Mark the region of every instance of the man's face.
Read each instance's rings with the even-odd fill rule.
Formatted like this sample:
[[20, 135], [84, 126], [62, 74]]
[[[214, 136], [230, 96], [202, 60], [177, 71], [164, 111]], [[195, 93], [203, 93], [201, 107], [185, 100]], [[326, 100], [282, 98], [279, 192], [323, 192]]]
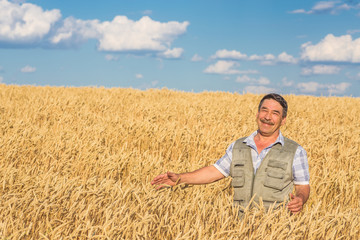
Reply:
[[280, 126], [281, 126], [285, 123], [286, 119], [282, 117], [283, 111], [283, 109], [281, 105], [276, 101], [272, 99], [266, 99], [261, 106], [259, 111], [257, 114], [256, 119], [258, 126], [259, 131], [261, 135], [267, 136], [271, 136], [274, 134], [278, 133]]

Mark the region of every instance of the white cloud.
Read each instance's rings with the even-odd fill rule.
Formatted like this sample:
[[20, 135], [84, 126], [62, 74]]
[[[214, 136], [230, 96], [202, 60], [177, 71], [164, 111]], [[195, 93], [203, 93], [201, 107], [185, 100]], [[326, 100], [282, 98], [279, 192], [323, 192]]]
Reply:
[[290, 81], [286, 78], [288, 77], [283, 77], [282, 82], [283, 86], [288, 87], [289, 87], [293, 86], [294, 82], [292, 81]]
[[262, 85], [266, 85], [270, 84], [270, 80], [265, 77], [261, 77], [258, 79], [258, 83]]
[[169, 59], [176, 59], [181, 57], [183, 53], [184, 50], [181, 48], [176, 48], [172, 49], [168, 49], [165, 51], [158, 54], [159, 57], [161, 57]]
[[341, 94], [345, 92], [351, 85], [351, 84], [347, 82], [343, 82], [339, 84], [330, 84], [327, 86], [329, 90], [330, 95], [331, 94]]
[[360, 62], [360, 38], [353, 40], [352, 39], [351, 35], [344, 35], [339, 37], [329, 34], [322, 40], [318, 44], [314, 45], [310, 42], [306, 43], [302, 45], [302, 52], [301, 57], [303, 60], [316, 62], [317, 61], [339, 62], [358, 63]]
[[137, 87], [144, 90], [152, 88], [156, 88], [158, 86], [159, 82], [158, 80], [156, 80], [149, 82], [145, 82], [143, 83], [139, 86]]
[[289, 12], [291, 13], [296, 14], [302, 13], [306, 13], [307, 12], [303, 9], [299, 9], [295, 10]]
[[349, 10], [353, 8], [359, 8], [355, 6], [356, 7], [351, 6], [347, 4], [343, 4], [337, 7], [338, 10]]
[[83, 20], [77, 19], [70, 17], [62, 21], [62, 26], [55, 30], [55, 34], [50, 38], [50, 42], [55, 45], [59, 44], [67, 46], [72, 46], [80, 44], [92, 38], [96, 39], [102, 37], [97, 29], [100, 23], [98, 20]]
[[258, 70], [254, 70], [248, 69], [250, 70], [239, 70], [238, 74], [259, 74], [259, 71]]
[[144, 15], [151, 15], [152, 14], [152, 10], [145, 10], [141, 13]]
[[106, 60], [111, 61], [117, 61], [119, 58], [119, 56], [114, 55], [110, 54], [106, 54], [105, 57]]
[[300, 83], [296, 86], [300, 89], [301, 92], [309, 93], [313, 93], [317, 92], [319, 87], [320, 87], [320, 84], [316, 82], [308, 82], [304, 83]]
[[323, 91], [327, 92], [329, 94], [343, 94], [351, 85], [350, 83], [344, 82], [337, 84], [321, 84], [317, 82], [307, 82], [305, 83], [299, 83], [297, 86], [297, 87], [301, 92], [308, 93], [317, 93]]
[[146, 16], [142, 17], [139, 21], [134, 21], [129, 19], [125, 16], [116, 16], [112, 22], [103, 22], [97, 25], [97, 30], [100, 34], [99, 39], [99, 44], [98, 49], [104, 51], [151, 51], [162, 52], [167, 51], [173, 40], [185, 32], [189, 22], [178, 23], [174, 21], [165, 23], [157, 22]]
[[135, 77], [138, 79], [142, 79], [143, 77], [143, 75], [138, 73], [137, 75], [136, 73]]
[[303, 68], [302, 71], [302, 75], [322, 75], [326, 74], [329, 75], [333, 74], [337, 74], [340, 72], [341, 68], [337, 66], [323, 65], [316, 65], [309, 68]]
[[220, 74], [238, 74], [241, 72], [238, 70], [232, 68], [240, 65], [238, 63], [233, 61], [228, 61], [220, 60], [214, 64], [207, 67], [204, 71], [205, 73]]
[[192, 57], [191, 61], [196, 62], [201, 61], [204, 59], [202, 57], [197, 54], [196, 54]]
[[267, 66], [271, 65], [275, 65], [277, 63], [275, 61], [267, 60], [263, 61], [261, 61], [260, 64], [263, 65], [269, 65]]
[[275, 60], [275, 56], [271, 54], [267, 54], [263, 56], [264, 60]]
[[0, 41], [16, 43], [26, 43], [38, 41], [45, 37], [50, 31], [52, 27], [61, 17], [60, 11], [55, 9], [56, 10], [45, 11], [40, 7], [36, 5], [29, 3], [19, 4], [10, 2], [6, 0], [0, 0]]
[[268, 54], [261, 56], [254, 54], [256, 55], [251, 55], [249, 58], [249, 60], [264, 61], [272, 61], [276, 60], [276, 57], [274, 55], [270, 54]]
[[339, 1], [323, 1], [316, 3], [311, 10], [311, 14], [312, 13], [327, 12], [332, 11], [338, 2]]
[[263, 60], [263, 57], [255, 54], [253, 55], [252, 55], [247, 59], [252, 61], [255, 60]]
[[315, 4], [311, 9], [307, 11], [303, 9], [299, 9], [291, 11], [290, 13], [297, 14], [337, 14], [339, 11], [344, 10], [356, 9], [359, 6], [355, 5], [342, 4], [341, 1], [320, 1]]
[[282, 52], [282, 53], [278, 55], [277, 60], [278, 58], [278, 62], [287, 63], [295, 64], [297, 63], [297, 59], [290, 55], [285, 52]]
[[219, 59], [236, 60], [257, 61], [258, 61], [263, 65], [273, 65], [277, 63], [284, 63], [295, 64], [299, 61], [297, 59], [290, 55], [285, 52], [280, 53], [277, 57], [275, 55], [271, 54], [259, 55], [255, 54], [248, 56], [248, 55], [235, 50], [230, 51], [225, 49], [221, 50], [218, 50], [212, 57], [211, 55], [211, 59]]
[[151, 82], [151, 86], [154, 87], [158, 85], [159, 81], [157, 80]]
[[246, 59], [247, 57], [247, 55], [242, 53], [235, 50], [230, 51], [225, 49], [221, 50], [219, 50], [210, 58], [217, 59], [230, 59], [235, 60]]
[[299, 61], [296, 58], [291, 55], [290, 55], [285, 52], [281, 52], [277, 57], [272, 54], [267, 54], [262, 56], [260, 55], [255, 54], [250, 56], [248, 59], [248, 60], [253, 61], [258, 61], [263, 65], [273, 65], [277, 63], [282, 63], [295, 64]]
[[266, 85], [270, 84], [270, 80], [265, 77], [256, 78], [252, 78], [246, 75], [242, 75], [244, 76], [240, 76], [236, 78], [236, 82], [243, 83], [255, 84]]
[[4, 82], [3, 81], [3, 77], [1, 75], [0, 77], [0, 83]]
[[262, 86], [248, 86], [244, 88], [244, 91], [249, 93], [258, 94], [265, 94], [269, 93], [274, 92], [277, 90], [273, 88], [270, 88]]
[[99, 40], [98, 50], [104, 51], [127, 52], [137, 51], [162, 52], [164, 57], [169, 57], [173, 58], [183, 51], [179, 48], [169, 49], [172, 41], [180, 35], [186, 32], [186, 29], [189, 24], [188, 22], [178, 23], [180, 22], [171, 22], [163, 23], [152, 20], [149, 16], [144, 16], [138, 21], [129, 20], [126, 16], [116, 16], [111, 22], [107, 21], [101, 22], [98, 20], [83, 20], [72, 18], [65, 19], [61, 28], [57, 29], [56, 34], [51, 38], [51, 42], [55, 44], [65, 44], [65, 45], [81, 43], [92, 38]]
[[11, 0], [11, 2], [18, 3], [16, 4], [24, 3], [28, 0]]
[[24, 67], [21, 69], [21, 72], [26, 73], [31, 73], [36, 71], [36, 68], [34, 67], [32, 67], [28, 65]]
[[350, 30], [347, 30], [346, 33], [350, 35], [357, 34], [355, 33], [360, 33], [360, 29], [354, 29]]
[[242, 75], [244, 76], [240, 76], [236, 78], [236, 82], [242, 83], [246, 82], [250, 82], [252, 79], [246, 75]]
[[88, 20], [77, 19], [73, 17], [69, 17], [65, 19], [61, 19], [61, 12], [57, 9], [44, 11], [42, 8], [34, 4], [26, 3], [23, 4], [10, 2], [6, 0], [0, 0], [0, 42], [7, 44], [19, 44], [30, 47], [39, 46], [47, 47], [60, 45], [64, 47], [72, 47], [77, 46], [85, 42], [89, 39], [94, 39], [98, 41], [98, 50], [102, 51], [125, 52], [135, 52], [138, 54], [144, 54], [153, 53], [153, 56], [161, 56], [165, 58], [179, 58], [183, 51], [181, 48], [171, 48], [172, 42], [181, 35], [185, 33], [189, 24], [187, 21], [181, 22], [174, 21], [164, 22], [155, 21], [146, 15], [137, 21], [131, 20], [124, 16], [115, 16], [112, 21]]

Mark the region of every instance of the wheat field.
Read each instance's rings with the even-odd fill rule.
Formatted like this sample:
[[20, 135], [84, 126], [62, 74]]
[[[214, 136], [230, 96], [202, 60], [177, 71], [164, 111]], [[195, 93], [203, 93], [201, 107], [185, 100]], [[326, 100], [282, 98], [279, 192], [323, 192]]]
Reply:
[[229, 178], [204, 186], [177, 186], [158, 191], [149, 183], [155, 176], [166, 171], [183, 172], [214, 164], [224, 153], [229, 144], [239, 138], [251, 134], [256, 128], [255, 116], [261, 95], [214, 92], [189, 93], [165, 89], [144, 91], [118, 88], [89, 88], [16, 86], [0, 85], [0, 239], [332, 239], [360, 239], [360, 99], [348, 97], [319, 97], [284, 95], [289, 105], [287, 123], [282, 129], [283, 134], [301, 144], [307, 151], [309, 159], [311, 194], [301, 214], [292, 215], [285, 209], [266, 212], [260, 207], [247, 211], [241, 221], [237, 215], [238, 209], [232, 205], [232, 191]]

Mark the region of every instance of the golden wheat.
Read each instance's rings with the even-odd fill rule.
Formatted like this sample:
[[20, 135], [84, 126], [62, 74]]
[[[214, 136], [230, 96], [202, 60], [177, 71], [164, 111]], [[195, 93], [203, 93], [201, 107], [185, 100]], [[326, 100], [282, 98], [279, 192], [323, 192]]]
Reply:
[[293, 216], [285, 209], [268, 212], [258, 209], [249, 210], [241, 221], [238, 217], [236, 208], [232, 204], [232, 190], [229, 186], [230, 178], [209, 185], [184, 187], [182, 185], [157, 191], [150, 184], [151, 178], [168, 170], [176, 172], [191, 171], [213, 163], [222, 156], [230, 143], [240, 137], [246, 136], [256, 129], [255, 117], [260, 95], [217, 92], [189, 93], [164, 89], [143, 91], [131, 89], [78, 88], [15, 86], [0, 85], [0, 135], [0, 239], [242, 239], [358, 239], [360, 235], [360, 121], [360, 99], [348, 97], [318, 97], [285, 95], [289, 105], [289, 112], [286, 126], [282, 130], [284, 135], [298, 142], [307, 150], [311, 177], [311, 195], [302, 212]]

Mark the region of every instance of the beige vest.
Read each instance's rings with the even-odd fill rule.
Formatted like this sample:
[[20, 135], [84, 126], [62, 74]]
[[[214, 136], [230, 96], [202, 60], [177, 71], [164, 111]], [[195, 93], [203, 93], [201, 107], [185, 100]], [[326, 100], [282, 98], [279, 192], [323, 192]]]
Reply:
[[232, 185], [234, 188], [234, 203], [239, 204], [246, 208], [254, 195], [254, 202], [260, 203], [260, 199], [261, 199], [266, 209], [275, 203], [275, 207], [279, 206], [282, 202], [289, 200], [289, 195], [293, 189], [293, 181], [292, 168], [294, 156], [298, 146], [297, 143], [287, 138], [284, 138], [284, 147], [279, 143], [275, 144], [267, 154], [261, 163], [255, 174], [251, 155], [251, 148], [244, 143], [245, 138], [241, 138], [236, 141], [233, 150], [232, 162], [230, 169], [230, 174], [232, 177]]

